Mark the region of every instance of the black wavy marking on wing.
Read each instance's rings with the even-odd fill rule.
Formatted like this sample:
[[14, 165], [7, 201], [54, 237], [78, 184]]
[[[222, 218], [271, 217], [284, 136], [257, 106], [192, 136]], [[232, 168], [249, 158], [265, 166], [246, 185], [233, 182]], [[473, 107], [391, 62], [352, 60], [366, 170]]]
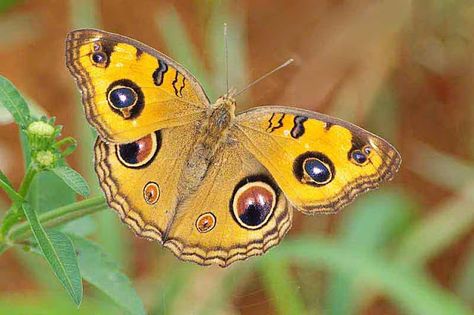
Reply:
[[298, 139], [300, 137], [305, 133], [304, 122], [308, 120], [308, 118], [304, 116], [295, 116], [294, 121], [294, 125], [290, 133], [291, 135], [294, 139]]
[[[167, 71], [168, 70], [168, 66], [163, 60], [159, 59], [158, 60], [158, 68], [154, 71], [152, 75], [153, 81], [156, 86], [160, 86], [163, 83], [164, 75]], [[174, 87], [174, 82], [173, 85]]]
[[183, 90], [185, 86], [185, 81], [186, 79], [183, 75], [182, 85], [179, 90], [179, 97], [182, 97], [182, 90]]
[[175, 94], [178, 98], [179, 96], [179, 92], [176, 86], [176, 84], [178, 81], [179, 72], [177, 70], [175, 76], [175, 77], [172, 83], [172, 85], [174, 89]]
[[285, 114], [282, 114], [282, 115], [278, 121], [278, 124], [275, 126], [273, 126], [273, 122], [272, 121], [275, 115], [275, 113], [274, 112], [269, 120], [269, 125], [266, 130], [267, 132], [271, 133], [276, 130], [282, 127], [283, 127], [283, 120], [285, 116]]

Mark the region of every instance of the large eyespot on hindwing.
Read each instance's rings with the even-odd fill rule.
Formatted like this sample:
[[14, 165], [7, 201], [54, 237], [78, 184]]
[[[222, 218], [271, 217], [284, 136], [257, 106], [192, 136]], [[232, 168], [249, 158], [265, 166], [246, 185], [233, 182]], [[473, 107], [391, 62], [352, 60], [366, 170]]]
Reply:
[[333, 164], [331, 160], [325, 155], [319, 152], [306, 152], [297, 157], [294, 162], [293, 167], [293, 171], [298, 180], [303, 183], [318, 187], [326, 185], [334, 179], [335, 175], [335, 169]]
[[236, 220], [238, 224], [246, 229], [255, 230], [262, 228], [269, 220], [273, 213], [277, 203], [277, 191], [272, 186], [268, 180], [259, 176], [260, 177], [249, 177], [241, 181], [236, 187], [230, 202], [230, 208], [233, 218]]
[[123, 80], [118, 80], [110, 84], [106, 92], [106, 98], [109, 105], [113, 111], [121, 115], [123, 118], [128, 119], [136, 118], [140, 113], [143, 109], [144, 105], [144, 96], [142, 91], [140, 87], [132, 81], [127, 79], [121, 79]]
[[116, 145], [116, 153], [119, 161], [125, 166], [129, 168], [141, 168], [145, 167], [151, 163], [159, 150], [161, 146], [161, 134], [159, 130], [136, 141], [129, 143]]

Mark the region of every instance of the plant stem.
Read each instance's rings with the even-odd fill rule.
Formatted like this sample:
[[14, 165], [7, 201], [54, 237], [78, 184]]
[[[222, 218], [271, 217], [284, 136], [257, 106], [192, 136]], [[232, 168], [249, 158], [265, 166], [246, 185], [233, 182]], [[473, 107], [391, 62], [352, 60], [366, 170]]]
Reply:
[[[39, 217], [40, 222], [46, 227], [53, 227], [99, 211], [107, 207], [104, 197], [100, 196], [87, 199], [69, 205], [63, 206], [41, 214]], [[23, 240], [31, 236], [31, 229], [29, 223], [25, 221], [14, 226], [8, 231], [8, 235], [4, 241], [0, 240], [0, 254], [12, 244]]]
[[19, 195], [25, 198], [27, 194], [33, 179], [38, 172], [38, 171], [35, 167], [30, 164], [30, 166], [28, 168], [24, 178], [22, 182], [18, 191]]
[[20, 221], [20, 219], [24, 217], [24, 215], [22, 211], [21, 204], [26, 196], [33, 180], [38, 171], [35, 167], [30, 164], [25, 175], [18, 191], [18, 193], [14, 193], [21, 199], [13, 203], [11, 208], [7, 211], [2, 221], [0, 229], [0, 243], [4, 241], [5, 236], [9, 231], [12, 226], [16, 223]]

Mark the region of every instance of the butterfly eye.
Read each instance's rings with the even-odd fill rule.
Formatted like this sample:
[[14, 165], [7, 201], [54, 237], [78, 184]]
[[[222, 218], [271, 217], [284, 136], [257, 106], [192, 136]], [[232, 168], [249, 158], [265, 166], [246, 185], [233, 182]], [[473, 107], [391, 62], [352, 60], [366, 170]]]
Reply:
[[148, 182], [145, 186], [143, 190], [143, 195], [146, 202], [151, 205], [155, 204], [158, 200], [160, 196], [160, 190], [158, 184], [154, 182]]
[[196, 229], [201, 233], [206, 233], [210, 231], [215, 227], [216, 223], [216, 217], [210, 212], [206, 212], [208, 213], [201, 214], [196, 221]]
[[161, 143], [161, 134], [158, 132], [146, 136], [134, 142], [126, 144], [117, 145], [117, 155], [120, 162], [127, 167], [134, 168], [139, 168], [147, 166], [154, 158], [159, 150]]
[[364, 164], [368, 160], [366, 154], [359, 150], [354, 150], [353, 152], [352, 150], [351, 156], [352, 160], [356, 162], [356, 163], [360, 165]]
[[239, 224], [245, 228], [254, 230], [262, 227], [269, 219], [276, 205], [276, 196], [275, 191], [269, 184], [262, 182], [251, 182], [246, 184], [245, 184], [236, 191], [233, 198], [233, 209], [232, 209], [234, 216]]

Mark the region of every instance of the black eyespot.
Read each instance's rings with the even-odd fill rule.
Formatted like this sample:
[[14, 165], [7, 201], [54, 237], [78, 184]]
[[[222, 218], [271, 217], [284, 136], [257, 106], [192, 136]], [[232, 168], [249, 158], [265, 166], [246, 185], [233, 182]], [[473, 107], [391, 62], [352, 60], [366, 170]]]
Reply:
[[277, 204], [277, 192], [269, 183], [259, 180], [267, 180], [263, 178], [249, 177], [239, 183], [236, 187], [233, 194], [230, 205], [232, 215], [236, 222], [242, 227], [246, 229], [253, 230], [259, 229], [265, 225], [269, 220]]
[[141, 168], [150, 164], [156, 155], [160, 148], [161, 144], [161, 133], [158, 131], [131, 143], [117, 145], [117, 156], [120, 162], [125, 166], [131, 168]]
[[121, 79], [123, 80], [118, 80], [110, 84], [106, 92], [106, 97], [109, 104], [112, 110], [116, 113], [120, 115], [125, 119], [132, 119], [137, 118], [140, 114], [144, 107], [145, 101], [144, 95], [140, 87], [132, 81], [127, 79]]
[[352, 150], [351, 156], [354, 161], [359, 164], [363, 164], [367, 161], [367, 157], [364, 153], [359, 150], [354, 150], [353, 152]]
[[307, 152], [302, 154], [295, 159], [293, 166], [293, 172], [296, 178], [303, 183], [306, 184], [318, 187], [329, 184], [334, 179], [335, 175], [335, 169], [333, 164], [331, 160], [325, 155], [319, 152]]
[[137, 94], [132, 88], [123, 86], [117, 86], [109, 92], [109, 102], [115, 107], [120, 109], [121, 108], [125, 108], [131, 106], [133, 106], [137, 101]]
[[107, 55], [103, 52], [96, 52], [92, 54], [92, 61], [96, 64], [105, 64], [107, 61]]
[[331, 173], [329, 169], [324, 163], [319, 160], [315, 158], [309, 158], [304, 161], [304, 165], [303, 166], [306, 173], [313, 180], [317, 183], [323, 183], [329, 180], [331, 176]]

